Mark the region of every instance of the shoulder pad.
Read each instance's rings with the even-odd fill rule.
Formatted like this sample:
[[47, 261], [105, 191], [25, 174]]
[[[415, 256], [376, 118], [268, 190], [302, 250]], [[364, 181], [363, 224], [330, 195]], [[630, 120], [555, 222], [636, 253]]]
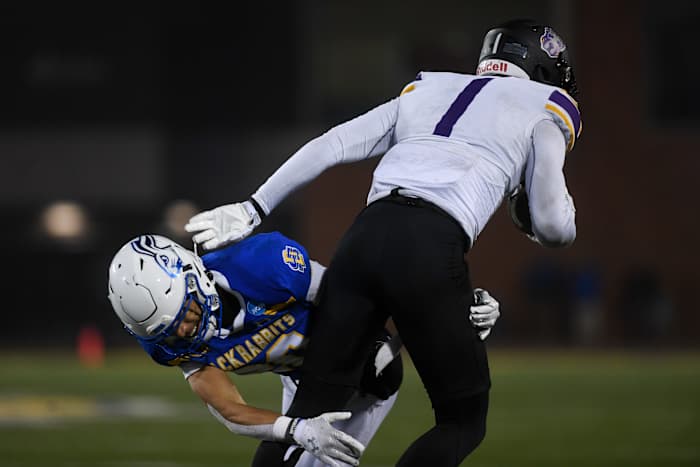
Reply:
[[556, 90], [551, 93], [546, 103], [545, 109], [562, 131], [567, 141], [567, 149], [570, 151], [581, 134], [582, 126], [581, 118], [576, 101], [563, 91]]

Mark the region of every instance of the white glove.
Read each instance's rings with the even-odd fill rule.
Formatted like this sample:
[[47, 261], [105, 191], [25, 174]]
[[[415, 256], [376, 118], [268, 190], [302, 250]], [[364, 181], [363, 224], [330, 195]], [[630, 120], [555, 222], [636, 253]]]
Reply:
[[261, 218], [253, 205], [249, 200], [244, 202], [224, 205], [208, 211], [204, 211], [193, 216], [184, 227], [187, 232], [200, 232], [192, 237], [194, 243], [202, 244], [204, 248], [210, 250], [246, 238], [261, 222]]
[[470, 309], [469, 319], [473, 326], [479, 329], [478, 335], [482, 341], [487, 338], [500, 315], [500, 303], [485, 290], [477, 287], [474, 291], [474, 303]]
[[[332, 412], [324, 413], [317, 417], [308, 419], [300, 418], [291, 419], [285, 431], [285, 442], [298, 444], [322, 462], [333, 467], [339, 467], [341, 462], [356, 466], [359, 465], [359, 459], [366, 447], [349, 435], [331, 426], [331, 422], [349, 419], [352, 412], [345, 412]], [[278, 419], [289, 419], [283, 416]]]

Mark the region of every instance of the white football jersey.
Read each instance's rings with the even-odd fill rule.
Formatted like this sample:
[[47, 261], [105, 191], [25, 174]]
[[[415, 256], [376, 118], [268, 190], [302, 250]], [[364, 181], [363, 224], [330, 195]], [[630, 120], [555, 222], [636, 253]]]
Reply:
[[574, 208], [566, 187], [562, 170], [566, 151], [572, 149], [582, 127], [576, 102], [561, 89], [522, 78], [471, 75], [446, 72], [421, 72], [414, 81], [405, 87], [400, 96], [332, 129], [304, 145], [273, 174], [253, 195], [267, 214], [292, 191], [314, 179], [330, 166], [385, 155], [375, 170], [367, 202], [372, 202], [389, 194], [393, 188], [400, 187], [402, 194], [418, 196], [439, 206], [455, 218], [474, 242], [504, 198], [524, 179], [530, 200], [533, 228], [537, 237], [557, 243], [569, 243], [575, 237]]
[[424, 72], [405, 88], [399, 100], [393, 143], [375, 170], [368, 202], [384, 197], [395, 187], [403, 187], [402, 194], [419, 196], [438, 205], [458, 220], [473, 242], [503, 200], [522, 180], [524, 168], [532, 152], [532, 136], [535, 125], [544, 120], [550, 120], [557, 124], [571, 149], [580, 130], [580, 118], [574, 101], [562, 90], [540, 83], [518, 78], [477, 76], [443, 72], [437, 73]]

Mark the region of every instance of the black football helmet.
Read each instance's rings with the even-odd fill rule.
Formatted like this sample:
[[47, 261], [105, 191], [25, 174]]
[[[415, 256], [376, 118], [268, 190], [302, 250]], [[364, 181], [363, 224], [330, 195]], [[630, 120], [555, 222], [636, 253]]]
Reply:
[[520, 19], [507, 22], [495, 27], [487, 32], [484, 38], [476, 74], [514, 76], [533, 80], [562, 88], [576, 100], [578, 92], [573, 69], [570, 63], [567, 48], [563, 40], [552, 28], [528, 19]]

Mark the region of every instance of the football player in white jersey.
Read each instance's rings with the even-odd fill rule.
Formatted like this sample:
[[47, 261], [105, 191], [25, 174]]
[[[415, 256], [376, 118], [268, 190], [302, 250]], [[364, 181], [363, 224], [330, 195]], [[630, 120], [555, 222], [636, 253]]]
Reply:
[[[532, 240], [546, 247], [568, 246], [576, 239], [575, 208], [566, 186], [563, 168], [566, 154], [571, 151], [581, 131], [576, 82], [564, 40], [550, 27], [530, 20], [513, 20], [486, 32], [476, 74], [423, 72], [396, 97], [308, 142], [287, 160], [247, 201], [223, 206], [197, 214], [185, 225], [195, 241], [210, 249], [244, 238], [289, 194], [332, 166], [383, 155], [375, 170], [366, 206], [342, 239], [327, 271], [314, 338], [306, 351], [307, 369], [288, 414], [305, 418], [341, 408], [359, 384], [369, 342], [375, 339], [391, 316], [431, 399], [436, 425], [412, 443], [397, 462], [401, 466], [456, 466], [479, 445], [485, 435], [490, 377], [485, 346], [464, 317], [463, 309], [472, 302], [472, 285], [463, 258], [500, 204], [508, 199], [515, 224]], [[259, 466], [279, 465], [281, 448], [262, 442], [256, 457]]]
[[[390, 339], [388, 333], [371, 346], [376, 350], [368, 360], [360, 389], [341, 413], [328, 413], [318, 417], [294, 420], [278, 413], [249, 406], [225, 372], [244, 375], [271, 371], [280, 375], [283, 385], [282, 413], [286, 412], [294, 396], [296, 384], [303, 369], [303, 356], [316, 313], [313, 305], [325, 268], [310, 258], [302, 245], [276, 232], [249, 236], [240, 242], [199, 257], [168, 238], [157, 235], [141, 235], [129, 241], [115, 255], [109, 267], [109, 298], [115, 312], [127, 329], [157, 364], [180, 367], [191, 388], [207, 405], [212, 414], [232, 432], [269, 440], [290, 440], [307, 450], [290, 448], [288, 464], [298, 467], [344, 466], [355, 465], [363, 447], [367, 445], [394, 404], [402, 377], [399, 338]], [[485, 291], [479, 290], [469, 318], [479, 330], [480, 338], [485, 339], [499, 315], [499, 304]]]

